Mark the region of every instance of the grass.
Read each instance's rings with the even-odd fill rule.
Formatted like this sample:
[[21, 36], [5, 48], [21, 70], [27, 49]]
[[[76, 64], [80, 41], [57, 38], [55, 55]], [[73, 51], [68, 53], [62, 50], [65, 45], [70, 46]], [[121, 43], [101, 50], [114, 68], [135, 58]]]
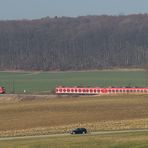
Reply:
[[86, 127], [90, 131], [108, 130], [129, 129], [133, 129], [148, 128], [148, 95], [128, 95], [124, 96], [102, 96], [94, 97], [60, 98], [45, 98], [43, 97], [30, 100], [18, 100], [22, 97], [20, 95], [18, 99], [10, 101], [9, 100], [0, 102], [0, 136], [6, 136], [29, 135], [43, 134], [56, 133], [62, 133], [69, 132], [72, 128], [79, 127]]
[[[110, 130], [129, 129], [137, 129], [148, 128], [148, 95], [103, 96], [93, 97], [81, 97], [71, 98], [67, 97], [55, 98], [50, 98], [47, 96], [37, 97], [17, 95], [15, 96], [0, 95], [0, 137], [8, 136], [33, 135], [59, 133], [64, 133], [76, 127], [86, 127], [90, 131]], [[47, 93], [52, 90], [55, 86], [62, 85], [70, 86], [81, 85], [85, 86], [89, 85], [94, 86], [111, 86], [109, 85], [118, 86], [147, 86], [145, 71], [131, 71], [101, 71], [79, 72], [0, 72], [0, 85], [3, 85], [8, 93], [23, 93], [24, 88], [29, 93]], [[93, 136], [89, 135], [85, 136], [75, 136], [59, 137], [39, 139], [0, 141], [0, 147], [11, 148], [19, 147], [20, 148], [46, 148], [50, 147], [55, 148], [84, 148], [113, 147], [148, 147], [147, 140], [148, 132], [142, 132], [144, 133], [124, 134], [119, 134], [97, 135]]]
[[21, 140], [12, 140], [0, 141], [0, 147], [9, 148], [99, 148], [97, 147], [102, 148], [129, 148], [127, 147], [134, 148], [139, 147], [143, 148], [147, 148], [148, 146], [148, 141], [147, 143], [148, 137], [148, 133], [146, 132], [142, 132], [140, 133], [129, 133], [115, 134], [95, 135], [88, 135], [84, 136], [82, 135], [70, 136], [60, 137], [44, 138], [40, 138]]
[[111, 70], [109, 71], [93, 71], [73, 72], [0, 72], [0, 85], [4, 86], [6, 89], [7, 93], [23, 93], [24, 90], [26, 90], [26, 93], [47, 93], [52, 90], [57, 86], [61, 85], [70, 86], [104, 86], [102, 87], [111, 86], [139, 86], [144, 87], [142, 86], [147, 86], [146, 77], [146, 75], [144, 71], [140, 70], [132, 71], [133, 70], [123, 71]]

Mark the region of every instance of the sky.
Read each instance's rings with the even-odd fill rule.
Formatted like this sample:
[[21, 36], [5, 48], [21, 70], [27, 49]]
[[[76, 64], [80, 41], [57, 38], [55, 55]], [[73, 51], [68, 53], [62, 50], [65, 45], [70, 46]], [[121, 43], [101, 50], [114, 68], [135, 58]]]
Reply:
[[125, 14], [123, 15], [131, 14], [144, 13], [148, 13], [148, 0], [0, 0], [0, 20], [6, 20], [27, 19], [37, 19], [49, 16], [50, 17], [59, 16], [68, 16], [73, 17], [89, 15], [116, 15]]

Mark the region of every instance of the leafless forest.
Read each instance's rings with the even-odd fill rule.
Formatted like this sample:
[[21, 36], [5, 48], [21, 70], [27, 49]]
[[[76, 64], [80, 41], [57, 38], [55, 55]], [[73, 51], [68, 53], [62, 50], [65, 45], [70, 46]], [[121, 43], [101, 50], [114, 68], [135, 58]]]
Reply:
[[130, 15], [108, 16], [104, 15], [100, 16], [84, 16], [72, 18], [68, 17], [56, 17], [52, 18], [48, 17], [37, 20], [26, 20], [0, 21], [0, 70], [80, 70], [93, 69], [112, 68], [116, 67], [121, 68], [140, 68], [146, 65], [148, 57], [148, 14], [139, 14], [135, 15]]

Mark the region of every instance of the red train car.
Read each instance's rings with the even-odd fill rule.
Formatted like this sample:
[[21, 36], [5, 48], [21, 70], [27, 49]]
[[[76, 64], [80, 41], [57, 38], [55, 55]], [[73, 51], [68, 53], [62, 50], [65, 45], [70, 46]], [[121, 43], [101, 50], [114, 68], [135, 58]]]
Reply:
[[5, 91], [4, 87], [0, 86], [0, 94], [4, 94], [5, 92]]
[[126, 93], [148, 93], [148, 88], [136, 87], [109, 87], [105, 88], [97, 87], [66, 87], [60, 86], [55, 88], [55, 93], [61, 95], [59, 94], [68, 95], [72, 94], [81, 95], [92, 95], [107, 94], [116, 94], [119, 93], [117, 94], [121, 93], [119, 94]]

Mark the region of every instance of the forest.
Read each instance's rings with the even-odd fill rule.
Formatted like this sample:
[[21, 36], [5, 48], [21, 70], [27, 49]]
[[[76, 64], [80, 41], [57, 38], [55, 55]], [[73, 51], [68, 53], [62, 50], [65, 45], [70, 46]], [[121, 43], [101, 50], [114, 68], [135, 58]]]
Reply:
[[0, 70], [37, 70], [50, 71], [55, 70], [59, 71], [72, 70], [91, 70], [96, 69], [119, 68], [143, 68], [148, 62], [148, 14], [134, 14], [132, 15], [127, 15], [109, 16], [105, 15], [95, 16], [64, 17], [45, 17], [40, 19], [32, 20], [6, 20], [0, 21]]

